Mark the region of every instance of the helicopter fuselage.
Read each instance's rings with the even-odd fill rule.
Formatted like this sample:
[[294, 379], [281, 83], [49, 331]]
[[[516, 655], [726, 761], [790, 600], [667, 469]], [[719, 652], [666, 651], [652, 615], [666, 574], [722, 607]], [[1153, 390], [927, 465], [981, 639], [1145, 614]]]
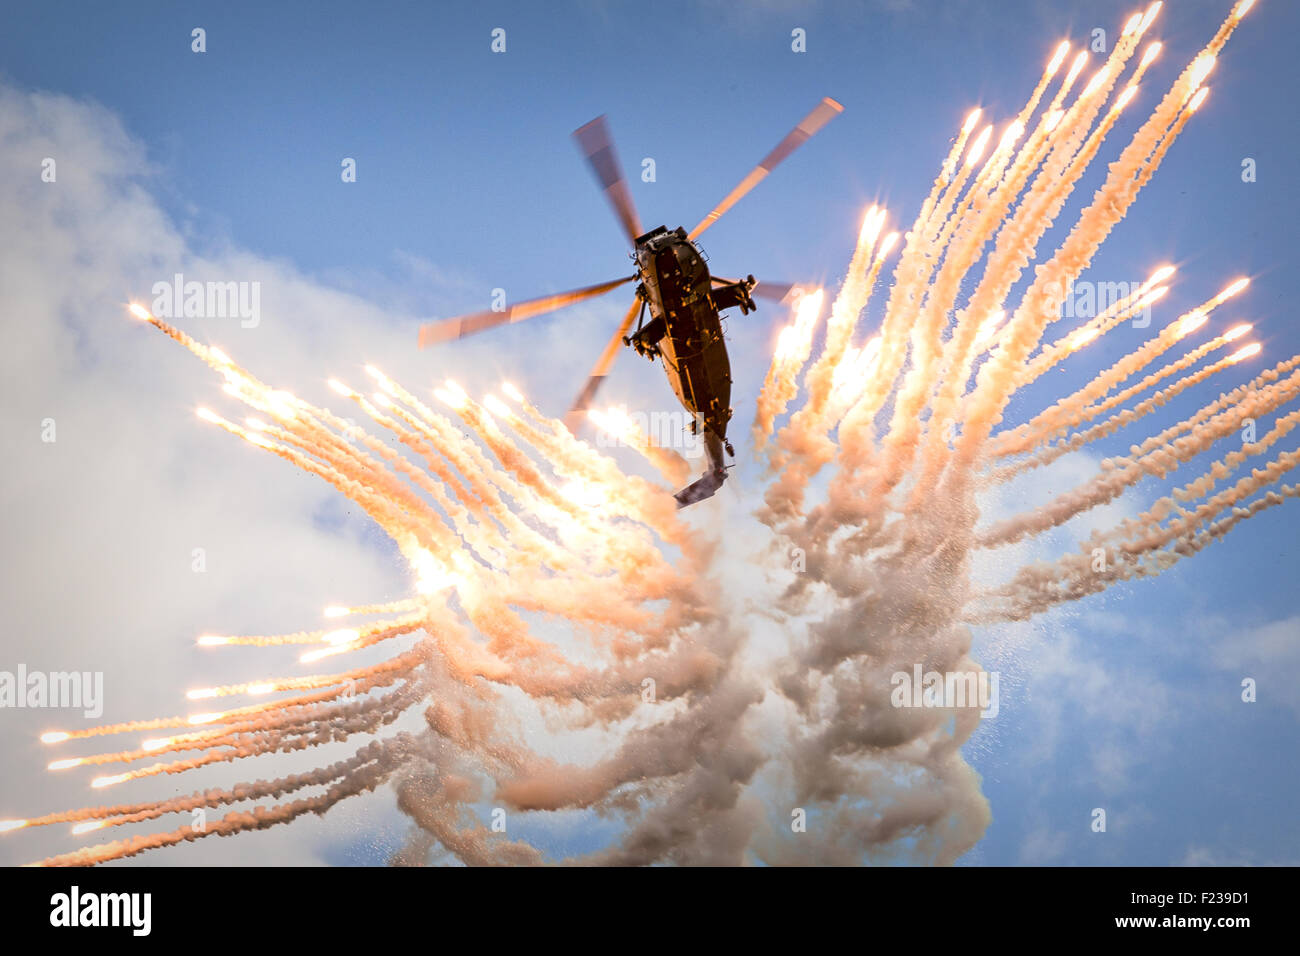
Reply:
[[662, 226], [638, 238], [635, 253], [639, 283], [637, 290], [652, 318], [624, 341], [646, 357], [661, 359], [670, 384], [683, 407], [693, 415], [696, 430], [703, 432], [712, 467], [722, 468], [721, 450], [727, 445], [726, 430], [733, 411], [730, 406], [731, 377], [729, 361], [719, 311], [739, 304], [746, 313], [755, 306], [748, 294], [754, 280], [715, 286], [704, 258], [682, 228], [671, 231]]

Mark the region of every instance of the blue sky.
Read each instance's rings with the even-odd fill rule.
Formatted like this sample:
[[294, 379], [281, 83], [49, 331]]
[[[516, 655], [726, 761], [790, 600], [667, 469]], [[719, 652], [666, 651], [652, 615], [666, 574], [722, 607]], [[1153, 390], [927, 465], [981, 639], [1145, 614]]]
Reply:
[[[843, 272], [865, 205], [886, 204], [892, 228], [914, 216], [956, 129], [973, 105], [1003, 123], [1019, 108], [1057, 42], [1103, 27], [1113, 39], [1134, 5], [1097, 0], [816, 3], [771, 1], [741, 6], [714, 2], [522, 4], [25, 4], [8, 11], [0, 42], [0, 80], [22, 91], [44, 91], [102, 105], [144, 149], [152, 172], [138, 179], [194, 251], [216, 257], [234, 248], [283, 265], [321, 285], [359, 294], [393, 319], [375, 358], [426, 375], [457, 366], [457, 356], [414, 354], [417, 320], [486, 307], [495, 286], [518, 298], [601, 281], [627, 272], [623, 240], [568, 135], [596, 114], [607, 113], [644, 224], [691, 227], [821, 96], [835, 96], [846, 110], [703, 238], [715, 272], [833, 283]], [[1300, 829], [1289, 803], [1297, 784], [1300, 659], [1285, 647], [1300, 621], [1296, 545], [1300, 506], [1272, 510], [1155, 582], [1138, 582], [1021, 628], [979, 633], [975, 657], [995, 661], [1017, 692], [967, 749], [993, 807], [993, 827], [964, 863], [1067, 863], [1294, 862], [1300, 859]], [[1254, 284], [1218, 318], [1251, 320], [1270, 364], [1300, 349], [1293, 311], [1293, 251], [1300, 246], [1293, 37], [1300, 35], [1300, 6], [1281, 0], [1261, 0], [1210, 76], [1210, 98], [1095, 262], [1090, 275], [1104, 281], [1142, 279], [1166, 261], [1181, 271], [1151, 330], [1122, 329], [1017, 398], [1009, 412], [1015, 421], [1086, 380], [1173, 317], [1245, 273]], [[523, 383], [544, 383], [553, 412], [563, 410], [626, 304], [621, 294], [541, 321], [522, 339], [505, 330], [466, 354]], [[1227, 14], [1227, 0], [1169, 0], [1152, 34], [1166, 45], [1138, 101], [1148, 108]], [[779, 318], [771, 308], [730, 322], [738, 420], [746, 425]], [[625, 355], [607, 394], [630, 403], [666, 401], [661, 375]], [[310, 356], [315, 325], [291, 318], [275, 346], [247, 344], [267, 370], [297, 345]], [[1199, 402], [1185, 401], [1153, 416], [1143, 436], [1184, 415]], [[1243, 367], [1195, 393], [1202, 400], [1255, 374]], [[1241, 675], [1260, 678], [1259, 704], [1235, 702]], [[1113, 807], [1108, 835], [1088, 832], [1088, 812]], [[342, 158], [357, 159], [357, 183], [339, 181]], [[491, 29], [507, 30], [507, 53], [490, 52]], [[190, 30], [206, 29], [207, 53], [190, 52]], [[1144, 483], [1129, 504], [1153, 500], [1163, 485]], [[807, 53], [790, 52], [790, 31], [807, 30]], [[635, 176], [643, 157], [655, 159], [657, 182]], [[1080, 186], [1070, 210], [1100, 182], [1098, 169]], [[1240, 181], [1244, 157], [1257, 161], [1258, 182]], [[1135, 436], [1124, 432], [1098, 451], [1122, 451]], [[329, 510], [317, 510], [324, 534], [334, 534]], [[124, 276], [122, 295], [145, 295]], [[535, 343], [550, 345], [540, 370]]]

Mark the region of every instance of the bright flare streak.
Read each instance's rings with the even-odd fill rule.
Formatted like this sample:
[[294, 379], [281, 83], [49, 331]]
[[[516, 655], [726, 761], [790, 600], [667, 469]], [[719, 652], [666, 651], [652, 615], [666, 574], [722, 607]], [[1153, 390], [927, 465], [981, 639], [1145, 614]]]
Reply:
[[1194, 90], [1199, 87], [1214, 66], [1217, 58], [1211, 54], [1204, 54], [1196, 60], [1193, 65], [1190, 77], [1191, 81], [1191, 88]]
[[1163, 0], [1157, 0], [1148, 10], [1142, 20], [1138, 28], [1139, 35], [1145, 31], [1155, 19], [1163, 5]]
[[494, 395], [489, 394], [485, 398], [483, 404], [490, 412], [501, 417], [507, 417], [512, 414], [511, 410], [507, 405]]
[[1234, 19], [1240, 19], [1253, 7], [1255, 0], [1243, 0], [1234, 11], [1232, 15]]
[[372, 394], [371, 399], [372, 403], [378, 407], [383, 408], [391, 407], [392, 403], [386, 394], [378, 392]]
[[0, 820], [0, 832], [8, 832], [26, 827], [28, 825], [28, 821], [24, 819], [14, 819], [10, 820]]
[[173, 738], [169, 737], [163, 738], [153, 738], [144, 740], [141, 745], [141, 749], [149, 751], [161, 749], [167, 746], [173, 742]]
[[214, 347], [209, 347], [209, 355], [221, 363], [227, 365], [233, 364], [233, 362], [228, 355], [218, 348]]
[[335, 618], [344, 617], [349, 614], [349, 608], [345, 606], [328, 606], [324, 609], [323, 616], [327, 618]]
[[224, 714], [220, 712], [211, 712], [193, 715], [188, 718], [187, 722], [192, 725], [211, 723], [223, 718]]
[[892, 249], [896, 245], [900, 238], [900, 234], [895, 231], [886, 236], [879, 249], [876, 256], [877, 259], [883, 259]]
[[186, 695], [187, 699], [192, 700], [209, 699], [217, 696], [217, 692], [215, 688], [201, 688], [188, 691]]
[[1097, 338], [1100, 334], [1100, 329], [1096, 327], [1082, 330], [1074, 336], [1073, 341], [1069, 344], [1069, 348], [1073, 350], [1077, 349]]
[[1121, 35], [1126, 36], [1134, 32], [1142, 21], [1142, 13], [1134, 13], [1123, 27]]
[[1012, 123], [1004, 133], [1000, 140], [999, 146], [999, 150], [1004, 150], [1009, 148], [1014, 142], [1018, 140], [1023, 133], [1025, 128], [1023, 124], [1017, 120]]
[[360, 632], [355, 629], [347, 628], [349, 629], [341, 629], [327, 633], [323, 637], [323, 641], [328, 644], [335, 645], [354, 642], [360, 638]]
[[1252, 324], [1246, 323], [1233, 328], [1225, 333], [1223, 337], [1226, 341], [1233, 341], [1250, 331], [1252, 328]]
[[1209, 93], [1209, 87], [1202, 87], [1192, 98], [1188, 105], [1188, 112], [1195, 112], [1203, 103]]
[[1070, 41], [1062, 41], [1048, 65], [1046, 71], [1046, 75], [1050, 77], [1057, 71], [1063, 62], [1070, 48]]
[[974, 128], [983, 110], [977, 107], [969, 114], [964, 123], [961, 131], [963, 135], [968, 135]]
[[257, 418], [252, 416], [245, 418], [245, 423], [250, 429], [258, 431], [264, 431], [270, 428], [268, 424]]
[[1056, 109], [1048, 115], [1046, 123], [1046, 130], [1049, 132], [1054, 131], [1064, 116], [1064, 110]]
[[802, 325], [810, 325], [820, 313], [824, 298], [824, 290], [819, 289], [802, 297], [796, 311], [796, 321]]
[[1213, 302], [1217, 305], [1223, 302], [1242, 291], [1249, 285], [1250, 281], [1248, 277], [1242, 277], [1220, 292]]
[[577, 479], [573, 479], [566, 483], [560, 490], [563, 495], [575, 504], [590, 508], [599, 508], [607, 502], [607, 495], [595, 484]]
[[517, 402], [524, 402], [524, 397], [520, 391], [511, 383], [507, 382], [503, 382], [501, 386], [501, 390], [510, 400]]
[[320, 649], [308, 652], [300, 656], [299, 660], [303, 663], [310, 663], [329, 656], [345, 653], [357, 647], [355, 644], [341, 644], [332, 647]]
[[197, 409], [197, 415], [200, 419], [210, 423], [215, 423], [221, 420], [219, 417], [209, 409], [205, 407], [201, 407]]
[[1176, 272], [1176, 267], [1172, 265], [1166, 265], [1156, 270], [1147, 281], [1146, 286], [1153, 286], [1164, 281]]
[[1184, 319], [1176, 334], [1181, 338], [1203, 326], [1208, 320], [1208, 314], [1203, 312], [1195, 312]]
[[440, 401], [458, 411], [464, 409], [468, 403], [466, 394], [462, 390], [454, 391], [447, 389], [435, 389], [434, 394]]
[[1090, 80], [1080, 97], [1081, 99], [1090, 96], [1105, 80], [1109, 76], [1110, 67], [1102, 67]]
[[213, 646], [224, 645], [230, 643], [230, 639], [226, 637], [211, 635], [204, 635], [197, 639], [198, 646]]
[[273, 683], [252, 684], [246, 689], [246, 693], [250, 695], [262, 695], [273, 692], [276, 688]]
[[1141, 299], [1138, 304], [1138, 308], [1145, 308], [1164, 297], [1168, 292], [1170, 288], [1166, 285], [1162, 285], [1152, 290]]
[[976, 139], [969, 152], [966, 162], [966, 166], [973, 166], [978, 163], [985, 149], [992, 134], [993, 128], [991, 124], [986, 126]]
[[408, 559], [416, 572], [417, 577], [416, 588], [421, 595], [430, 595], [455, 584], [455, 577], [425, 549], [421, 548], [412, 552]]
[[988, 317], [981, 325], [977, 335], [977, 343], [983, 343], [993, 336], [1005, 317], [1006, 313], [1005, 309], [1000, 309]]
[[84, 762], [83, 758], [68, 758], [51, 762], [48, 766], [48, 770], [55, 771], [69, 769], [80, 765]]
[[884, 223], [884, 211], [873, 205], [865, 215], [859, 238], [859, 243], [874, 243]]
[[152, 317], [151, 313], [136, 303], [132, 303], [129, 307], [130, 313], [139, 319], [146, 321], [150, 320]]
[[1162, 49], [1162, 42], [1156, 41], [1149, 45], [1142, 58], [1139, 67], [1145, 69], [1159, 54]]
[[338, 380], [331, 378], [328, 382], [329, 387], [339, 395], [350, 398], [358, 395], [355, 391]]
[[79, 835], [101, 829], [107, 825], [107, 821], [86, 821], [74, 825], [71, 829], [71, 835]]
[[97, 788], [102, 788], [120, 783], [130, 779], [130, 774], [120, 774], [116, 775], [95, 778], [91, 783], [92, 787]]
[[1131, 100], [1136, 93], [1138, 88], [1136, 85], [1129, 85], [1123, 92], [1117, 101], [1114, 108], [1121, 111]]
[[1065, 85], [1068, 86], [1073, 83], [1086, 64], [1088, 57], [1088, 52], [1082, 49], [1076, 57], [1066, 78]]
[[1229, 357], [1229, 361], [1234, 363], [1256, 355], [1261, 351], [1262, 347], [1259, 343], [1252, 343], [1239, 350]]
[[42, 743], [49, 744], [53, 744], [63, 742], [70, 738], [70, 734], [63, 732], [48, 732], [41, 735], [40, 739]]

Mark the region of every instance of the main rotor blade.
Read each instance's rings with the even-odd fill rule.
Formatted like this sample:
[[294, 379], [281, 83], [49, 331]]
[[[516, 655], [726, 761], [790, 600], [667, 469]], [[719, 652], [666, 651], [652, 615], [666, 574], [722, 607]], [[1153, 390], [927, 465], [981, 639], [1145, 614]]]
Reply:
[[423, 348], [430, 344], [465, 337], [500, 325], [514, 323], [604, 294], [630, 281], [636, 277], [626, 277], [594, 285], [519, 303], [502, 311], [485, 311], [428, 323], [421, 327], [419, 333], [419, 347]]
[[[777, 283], [760, 280], [751, 291], [752, 296], [766, 299], [777, 302], [782, 302], [788, 299], [794, 291], [803, 287], [799, 284], [791, 283]], [[719, 285], [728, 285], [735, 284], [736, 280], [713, 275], [711, 278], [713, 282]]]
[[842, 105], [827, 96], [722, 200], [690, 233], [688, 238], [694, 240], [715, 222], [760, 182], [778, 165], [807, 140], [816, 133], [843, 110]]
[[603, 114], [576, 130], [573, 135], [620, 222], [629, 242], [635, 245], [636, 238], [642, 234], [642, 228], [626, 181], [623, 175]]
[[585, 420], [585, 416], [616, 357], [623, 344], [622, 340], [643, 304], [638, 296], [633, 302], [619, 327], [607, 344], [596, 363], [586, 383], [563, 420], [569, 429], [575, 435]]

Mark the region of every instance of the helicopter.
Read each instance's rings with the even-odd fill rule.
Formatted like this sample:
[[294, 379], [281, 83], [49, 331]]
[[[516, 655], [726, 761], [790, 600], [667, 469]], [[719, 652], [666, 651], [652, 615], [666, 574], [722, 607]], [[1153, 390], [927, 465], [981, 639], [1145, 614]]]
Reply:
[[727, 438], [732, 380], [720, 313], [738, 306], [744, 316], [757, 308], [754, 295], [780, 302], [792, 295], [794, 285], [759, 282], [751, 275], [737, 281], [712, 275], [695, 240], [792, 153], [842, 111], [842, 105], [827, 96], [800, 121], [691, 231], [660, 226], [644, 233], [603, 114], [572, 134], [633, 248], [634, 274], [497, 309], [429, 322], [419, 329], [419, 347], [456, 339], [551, 312], [604, 294], [636, 281], [633, 303], [597, 361], [564, 421], [575, 434], [623, 345], [652, 361], [660, 360], [676, 396], [691, 417], [691, 431], [702, 435], [708, 464], [702, 476], [675, 494], [679, 509], [712, 496], [724, 483], [727, 471], [724, 454], [734, 458], [734, 449]]

